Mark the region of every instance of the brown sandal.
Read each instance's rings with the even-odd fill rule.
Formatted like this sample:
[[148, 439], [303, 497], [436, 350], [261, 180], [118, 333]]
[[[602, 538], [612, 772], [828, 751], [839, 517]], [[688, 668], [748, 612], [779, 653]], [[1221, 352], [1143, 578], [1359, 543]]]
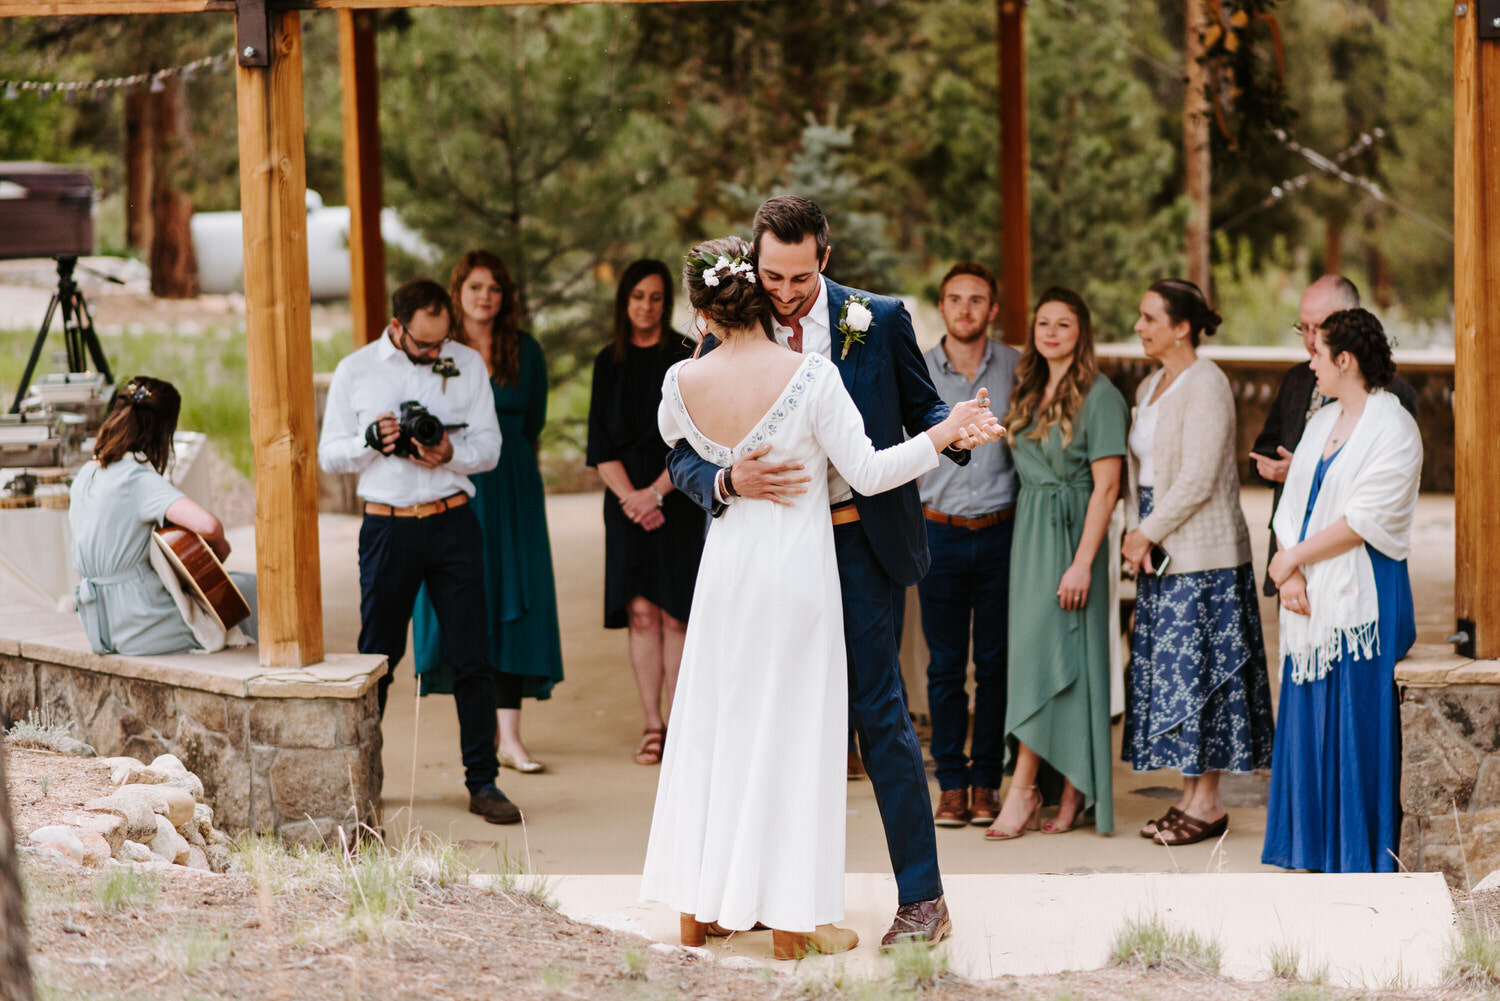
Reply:
[[1140, 829], [1139, 833], [1142, 838], [1152, 840], [1160, 831], [1170, 829], [1176, 826], [1180, 818], [1186, 816], [1181, 810], [1173, 805], [1162, 817], [1150, 821]]
[[644, 729], [642, 738], [634, 756], [635, 763], [642, 765], [659, 765], [662, 759], [666, 729], [666, 727], [648, 727]]
[[1153, 841], [1158, 844], [1169, 846], [1180, 846], [1193, 844], [1223, 836], [1228, 831], [1228, 818], [1227, 813], [1211, 823], [1181, 812], [1175, 825], [1158, 832]]

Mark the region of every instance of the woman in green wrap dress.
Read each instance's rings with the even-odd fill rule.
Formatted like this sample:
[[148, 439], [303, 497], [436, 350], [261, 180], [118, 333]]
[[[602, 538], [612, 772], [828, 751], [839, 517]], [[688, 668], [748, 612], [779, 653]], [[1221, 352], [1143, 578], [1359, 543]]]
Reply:
[[[1018, 742], [1014, 777], [1000, 814], [985, 833], [989, 840], [1009, 840], [1039, 827], [1047, 834], [1072, 830], [1091, 808], [1101, 834], [1113, 829], [1109, 706], [1108, 553], [1103, 544], [1119, 492], [1129, 412], [1122, 394], [1096, 369], [1089, 310], [1080, 295], [1055, 286], [1041, 296], [1018, 370], [1009, 412], [1004, 420], [1020, 484], [1011, 561], [1006, 734]], [[1041, 796], [1035, 784], [1043, 760], [1066, 779], [1057, 816], [1045, 826], [1040, 825]]]
[[[499, 764], [526, 773], [543, 771], [520, 737], [521, 698], [548, 699], [554, 685], [564, 676], [543, 483], [538, 467], [537, 440], [546, 419], [548, 380], [542, 349], [532, 336], [520, 330], [516, 287], [501, 258], [485, 250], [466, 252], [453, 269], [449, 289], [455, 312], [454, 338], [474, 348], [486, 359], [502, 438], [500, 461], [493, 470], [472, 476], [476, 489], [474, 502], [484, 539], [483, 562], [489, 621], [489, 656], [495, 679], [498, 712], [497, 747]], [[424, 589], [416, 603], [413, 630], [415, 664], [422, 695], [452, 692], [452, 668], [441, 661], [441, 637], [435, 613]]]

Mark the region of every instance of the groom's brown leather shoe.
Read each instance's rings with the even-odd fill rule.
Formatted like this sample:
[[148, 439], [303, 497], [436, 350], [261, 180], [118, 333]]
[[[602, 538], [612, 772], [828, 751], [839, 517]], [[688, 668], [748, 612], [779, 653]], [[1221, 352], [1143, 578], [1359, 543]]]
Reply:
[[939, 802], [933, 821], [936, 827], [963, 827], [967, 825], [970, 815], [968, 800], [968, 788], [941, 790]]
[[902, 942], [916, 942], [935, 945], [951, 932], [952, 926], [945, 900], [941, 896], [935, 899], [904, 904], [899, 907], [892, 926], [882, 938], [880, 948], [885, 951]]

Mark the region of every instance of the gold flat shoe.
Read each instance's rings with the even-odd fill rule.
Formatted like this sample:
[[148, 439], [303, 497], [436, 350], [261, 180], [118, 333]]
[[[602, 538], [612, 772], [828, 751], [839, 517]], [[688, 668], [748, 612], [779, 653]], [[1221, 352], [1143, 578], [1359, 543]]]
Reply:
[[504, 752], [497, 752], [497, 759], [500, 766], [528, 774], [538, 773], [544, 771], [545, 767], [542, 763], [528, 759], [517, 759]]

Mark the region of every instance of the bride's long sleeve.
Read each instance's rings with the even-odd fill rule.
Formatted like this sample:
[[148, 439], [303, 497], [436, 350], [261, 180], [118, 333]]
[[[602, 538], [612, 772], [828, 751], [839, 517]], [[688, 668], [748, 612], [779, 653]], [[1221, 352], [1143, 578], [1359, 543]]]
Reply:
[[855, 491], [867, 496], [884, 492], [909, 481], [938, 465], [939, 455], [926, 433], [878, 451], [865, 433], [863, 419], [833, 365], [826, 364], [818, 367], [821, 384], [812, 395], [817, 409], [812, 422], [815, 436], [834, 466]]

